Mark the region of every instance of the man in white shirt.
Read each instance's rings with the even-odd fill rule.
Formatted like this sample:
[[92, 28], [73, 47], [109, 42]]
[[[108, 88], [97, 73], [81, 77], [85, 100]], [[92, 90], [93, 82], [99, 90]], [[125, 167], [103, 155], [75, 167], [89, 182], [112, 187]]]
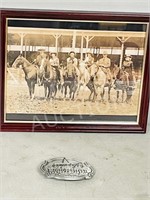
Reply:
[[43, 83], [43, 80], [42, 82], [44, 72], [43, 65], [46, 60], [47, 54], [46, 56], [45, 49], [39, 49], [38, 51], [39, 53], [37, 57], [34, 61], [34, 63], [37, 67], [37, 82], [40, 87]]
[[103, 57], [97, 61], [98, 66], [102, 68], [102, 69], [106, 75], [107, 76], [107, 80], [110, 82], [112, 78], [110, 69], [111, 65], [111, 61], [109, 57], [108, 59], [108, 54], [105, 50], [103, 53]]
[[76, 68], [78, 64], [78, 62], [77, 58], [75, 58], [75, 53], [76, 52], [72, 51], [69, 53], [69, 57], [67, 59], [67, 65], [69, 64], [73, 64]]
[[59, 64], [60, 64], [59, 59], [56, 54], [57, 53], [51, 53], [50, 64], [52, 67], [54, 72], [56, 72], [56, 77], [57, 75], [56, 79], [59, 81], [60, 81], [60, 77]]
[[87, 54], [85, 60], [84, 59], [86, 66], [87, 64], [88, 69], [94, 62], [94, 58], [92, 53], [91, 52], [87, 52]]

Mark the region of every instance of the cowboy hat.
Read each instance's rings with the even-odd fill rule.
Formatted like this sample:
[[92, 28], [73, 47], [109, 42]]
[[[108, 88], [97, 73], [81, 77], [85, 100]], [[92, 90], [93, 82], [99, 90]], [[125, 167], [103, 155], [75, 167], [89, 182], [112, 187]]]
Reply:
[[39, 50], [38, 48], [38, 52], [45, 52], [45, 49], [40, 48]]
[[103, 51], [103, 55], [107, 55], [109, 53], [107, 51]]
[[72, 53], [76, 54], [75, 53], [74, 51], [70, 51], [69, 55]]
[[89, 54], [92, 55], [94, 54], [90, 51], [89, 51], [85, 54]]
[[130, 55], [125, 55], [125, 58], [129, 57], [127, 58], [132, 58], [132, 56]]
[[55, 52], [50, 52], [51, 56], [52, 54], [57, 55], [57, 53]]

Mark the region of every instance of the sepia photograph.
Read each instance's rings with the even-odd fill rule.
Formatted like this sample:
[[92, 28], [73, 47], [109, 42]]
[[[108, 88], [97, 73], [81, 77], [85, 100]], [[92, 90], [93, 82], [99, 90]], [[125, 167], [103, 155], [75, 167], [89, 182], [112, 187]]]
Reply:
[[108, 21], [67, 20], [15, 18], [7, 18], [6, 29], [5, 86], [5, 103], [4, 108], [5, 122], [24, 122], [33, 123], [34, 121], [39, 122], [89, 124], [100, 124], [104, 123], [109, 124], [138, 124], [141, 105], [141, 99], [143, 84], [143, 76], [145, 68], [145, 57], [147, 48], [148, 28], [148, 23], [144, 22]]

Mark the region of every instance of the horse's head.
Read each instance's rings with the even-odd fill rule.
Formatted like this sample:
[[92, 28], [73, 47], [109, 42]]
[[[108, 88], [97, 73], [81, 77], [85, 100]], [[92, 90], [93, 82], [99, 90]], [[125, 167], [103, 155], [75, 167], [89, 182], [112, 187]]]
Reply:
[[83, 60], [79, 61], [79, 69], [83, 69], [87, 67], [87, 63], [86, 65], [85, 61], [81, 61]]
[[93, 77], [96, 75], [99, 69], [99, 66], [95, 63], [91, 65], [90, 68], [90, 75]]
[[19, 55], [15, 60], [13, 64], [12, 63], [12, 67], [16, 68], [20, 67], [21, 64], [22, 66], [25, 60], [25, 58], [21, 55]]
[[79, 60], [79, 65], [85, 65], [87, 63], [83, 60]]
[[41, 59], [40, 65], [40, 69], [46, 70], [45, 69], [50, 66], [50, 62], [48, 58], [45, 58]]
[[124, 70], [119, 68], [119, 70], [116, 76], [116, 79], [123, 80], [121, 81], [126, 81], [128, 79], [128, 75]]
[[117, 79], [116, 78], [120, 70], [119, 66], [117, 66], [119, 65], [114, 63], [114, 65], [111, 71], [111, 72], [113, 79]]

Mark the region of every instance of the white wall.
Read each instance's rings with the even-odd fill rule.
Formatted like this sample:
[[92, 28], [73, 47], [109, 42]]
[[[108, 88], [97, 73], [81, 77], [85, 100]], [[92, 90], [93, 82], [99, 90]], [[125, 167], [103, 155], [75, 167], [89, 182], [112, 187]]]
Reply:
[[0, 0], [1, 4], [0, 2], [1, 7], [6, 8], [24, 8], [37, 9], [35, 8], [42, 9], [47, 9], [66, 10], [74, 10], [103, 11], [108, 11], [127, 12], [150, 12], [150, 0], [85, 0], [37, 0]]

